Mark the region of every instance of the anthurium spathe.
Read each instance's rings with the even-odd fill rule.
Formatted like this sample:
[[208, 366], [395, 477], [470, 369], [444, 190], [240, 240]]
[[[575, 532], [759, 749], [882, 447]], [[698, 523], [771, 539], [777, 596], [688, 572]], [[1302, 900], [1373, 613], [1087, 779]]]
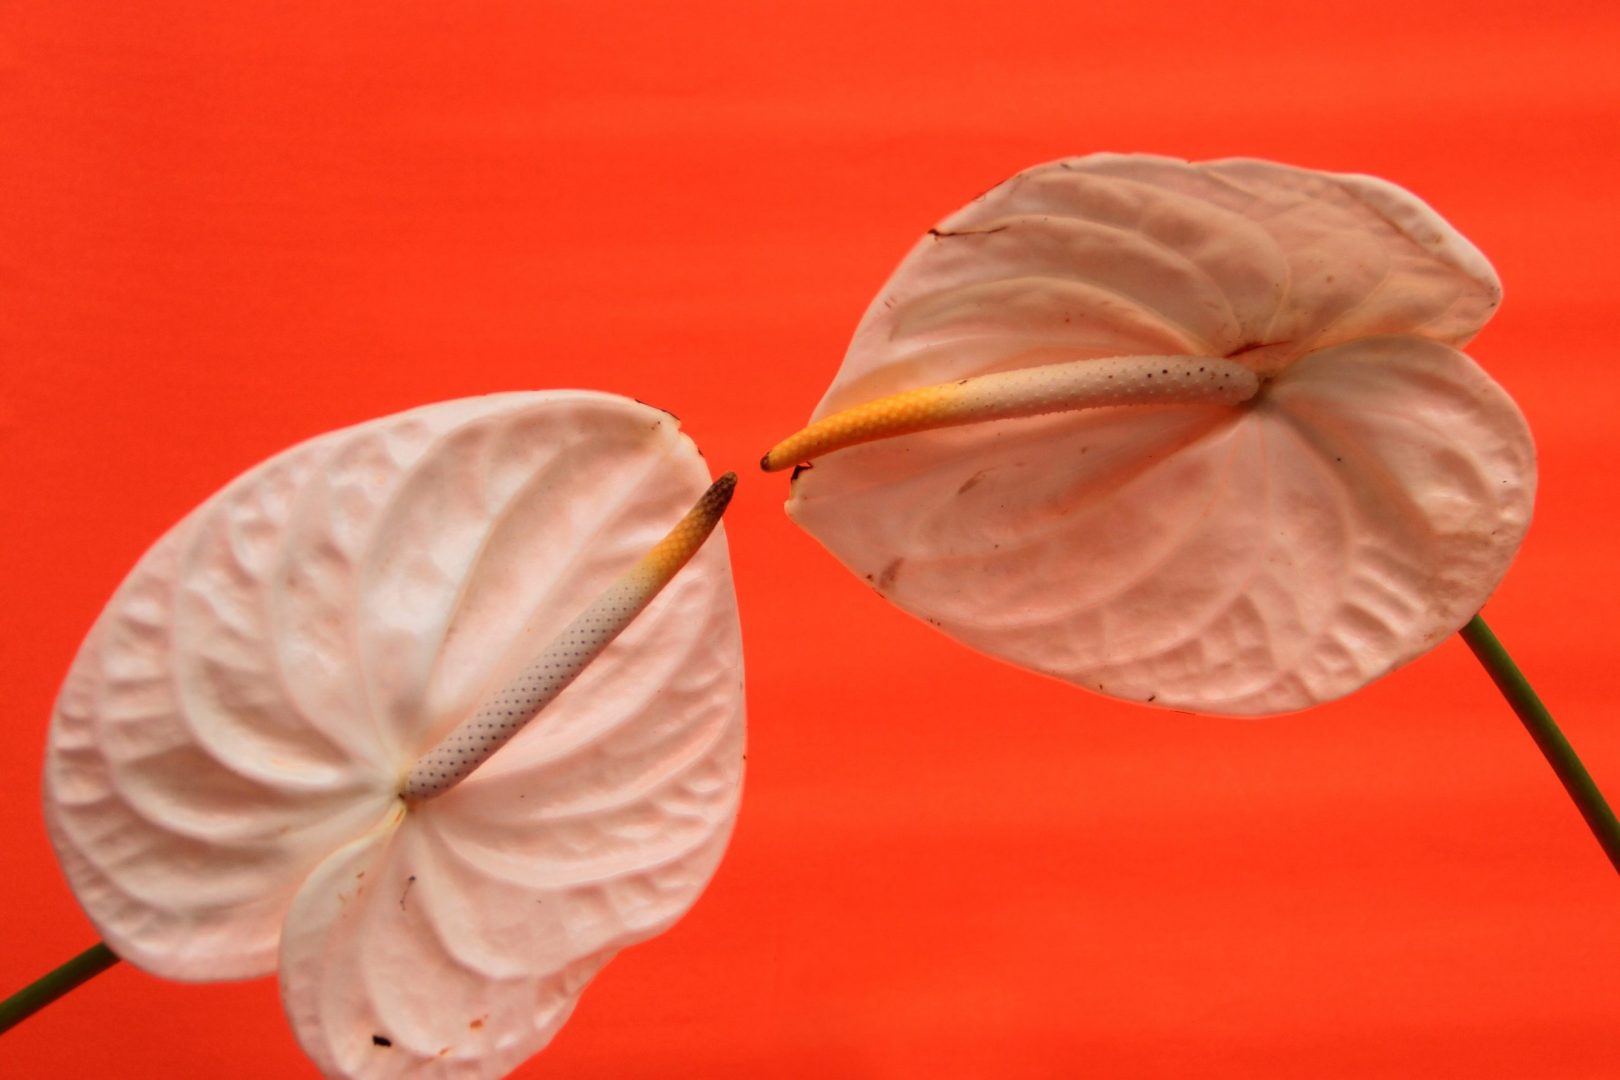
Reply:
[[1105, 154], [1038, 165], [991, 190], [923, 236], [873, 302], [809, 428], [766, 455], [768, 470], [809, 462], [796, 476], [787, 510], [796, 521], [891, 601], [972, 647], [1096, 691], [1158, 706], [1234, 715], [1296, 710], [1348, 693], [1429, 649], [1470, 619], [1504, 574], [1529, 525], [1535, 485], [1534, 445], [1521, 414], [1502, 388], [1460, 350], [1497, 308], [1501, 287], [1483, 255], [1412, 194], [1381, 180], [1240, 159], [1197, 164], [1159, 157]]
[[596, 971], [620, 948], [664, 930], [694, 902], [719, 861], [736, 813], [742, 768], [743, 714], [740, 639], [724, 537], [707, 537], [729, 497], [730, 479], [710, 487], [702, 459], [669, 414], [619, 397], [583, 392], [505, 394], [434, 405], [319, 437], [253, 468], [195, 510], [142, 557], [91, 630], [65, 682], [51, 728], [45, 778], [47, 826], [74, 892], [114, 953], [160, 976], [199, 981], [280, 973], [284, 1003], [301, 1044], [328, 1076], [500, 1077], [551, 1039]]

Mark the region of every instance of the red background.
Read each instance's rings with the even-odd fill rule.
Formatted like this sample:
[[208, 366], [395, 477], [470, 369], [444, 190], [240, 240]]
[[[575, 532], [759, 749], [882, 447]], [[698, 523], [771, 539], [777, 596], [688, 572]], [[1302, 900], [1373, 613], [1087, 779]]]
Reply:
[[[803, 421], [834, 371], [855, 320], [900, 255], [936, 218], [1026, 164], [1094, 149], [1253, 156], [1388, 177], [1427, 198], [1493, 259], [1507, 286], [1505, 308], [1470, 351], [1519, 399], [1539, 439], [1543, 473], [1536, 525], [1489, 613], [1601, 780], [1620, 795], [1620, 739], [1607, 686], [1613, 672], [1615, 312], [1620, 291], [1620, 9], [1611, 3], [1014, 3], [373, 3], [20, 3], [0, 28], [0, 566], [0, 684], [7, 690], [0, 774], [0, 990], [26, 981], [94, 940], [54, 865], [38, 814], [39, 769], [50, 702], [75, 646], [118, 579], [158, 533], [240, 469], [313, 433], [438, 399], [520, 387], [601, 387], [676, 411], [715, 467], [744, 473], [729, 522], [750, 667], [751, 771], [736, 841], [707, 896], [676, 931], [611, 963], [553, 1046], [521, 1075], [724, 1077], [1590, 1077], [1620, 1074], [1620, 884], [1516, 722], [1457, 640], [1352, 699], [1290, 718], [1244, 723], [1152, 712], [1101, 699], [973, 655], [886, 605], [784, 519], [785, 479], [751, 471], [762, 449]], [[173, 986], [121, 965], [0, 1041], [7, 1075], [284, 1077], [307, 1070], [280, 1014], [273, 983]]]

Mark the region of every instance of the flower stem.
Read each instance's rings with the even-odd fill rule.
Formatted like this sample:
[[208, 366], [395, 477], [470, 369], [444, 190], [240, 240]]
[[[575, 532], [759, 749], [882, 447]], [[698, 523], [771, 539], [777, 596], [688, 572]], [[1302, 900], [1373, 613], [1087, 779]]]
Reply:
[[104, 943], [98, 943], [0, 1002], [0, 1033], [4, 1033], [24, 1020], [116, 963], [120, 959]]
[[1482, 618], [1477, 615], [1459, 633], [1523, 723], [1558, 777], [1616, 870], [1620, 872], [1620, 822], [1575, 752], [1528, 681]]

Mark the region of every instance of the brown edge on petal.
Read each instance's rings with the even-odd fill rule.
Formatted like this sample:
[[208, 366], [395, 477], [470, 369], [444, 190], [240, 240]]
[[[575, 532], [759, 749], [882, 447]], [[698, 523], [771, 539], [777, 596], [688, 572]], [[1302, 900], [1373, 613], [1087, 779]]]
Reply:
[[636, 403], [665, 414], [675, 420], [679, 425], [681, 422], [680, 417], [671, 411], [658, 406], [639, 398], [632, 398]]

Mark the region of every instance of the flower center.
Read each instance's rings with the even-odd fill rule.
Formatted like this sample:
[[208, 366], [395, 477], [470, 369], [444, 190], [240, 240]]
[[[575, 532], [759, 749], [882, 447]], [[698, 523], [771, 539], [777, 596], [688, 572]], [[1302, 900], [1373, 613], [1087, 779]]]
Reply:
[[400, 794], [409, 802], [419, 802], [444, 793], [471, 774], [557, 696], [629, 625], [697, 551], [718, 523], [735, 489], [736, 475], [728, 472], [713, 484], [679, 523], [626, 573], [612, 584], [563, 630], [518, 676], [484, 699], [472, 714], [416, 762], [403, 781]]
[[823, 417], [771, 449], [760, 462], [765, 471], [778, 471], [848, 446], [903, 434], [996, 419], [1023, 417], [1101, 406], [1187, 404], [1236, 404], [1252, 398], [1259, 388], [1259, 379], [1249, 367], [1232, 359], [1179, 356], [1135, 356], [1066, 362], [983, 375], [897, 393]]

